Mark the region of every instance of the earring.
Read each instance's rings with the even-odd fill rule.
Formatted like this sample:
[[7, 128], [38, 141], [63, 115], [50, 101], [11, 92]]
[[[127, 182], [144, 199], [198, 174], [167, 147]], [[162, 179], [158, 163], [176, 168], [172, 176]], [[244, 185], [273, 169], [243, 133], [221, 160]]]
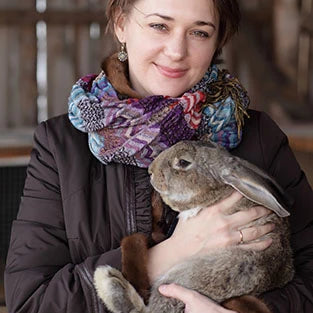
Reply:
[[128, 55], [126, 49], [126, 43], [121, 43], [121, 48], [119, 52], [118, 51], [118, 56], [117, 56], [119, 61], [121, 62], [125, 62], [128, 58]]

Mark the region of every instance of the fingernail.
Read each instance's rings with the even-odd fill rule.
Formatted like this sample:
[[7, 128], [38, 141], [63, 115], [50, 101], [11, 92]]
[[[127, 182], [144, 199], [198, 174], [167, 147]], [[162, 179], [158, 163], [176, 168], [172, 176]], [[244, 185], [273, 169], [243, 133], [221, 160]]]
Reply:
[[159, 287], [159, 291], [162, 292], [163, 292], [167, 291], [168, 287], [167, 285], [162, 285]]

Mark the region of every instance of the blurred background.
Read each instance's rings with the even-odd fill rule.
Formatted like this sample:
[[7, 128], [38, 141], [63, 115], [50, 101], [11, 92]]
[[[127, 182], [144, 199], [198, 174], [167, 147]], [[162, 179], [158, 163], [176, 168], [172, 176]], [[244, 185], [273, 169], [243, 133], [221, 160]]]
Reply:
[[[89, 73], [99, 73], [101, 60], [115, 50], [111, 36], [105, 34], [106, 21], [104, 11], [106, 0], [0, 0], [0, 305], [4, 306], [3, 271], [9, 239], [11, 223], [16, 215], [24, 183], [26, 169], [32, 144], [32, 136], [34, 129], [39, 122], [67, 111], [67, 99], [72, 85], [79, 77]], [[299, 162], [313, 186], [313, 0], [241, 0], [242, 22], [240, 33], [228, 45], [223, 51], [224, 66], [237, 75], [248, 91], [251, 99], [251, 108], [266, 111], [288, 135], [291, 146]], [[1, 307], [0, 312], [5, 312], [5, 308]]]

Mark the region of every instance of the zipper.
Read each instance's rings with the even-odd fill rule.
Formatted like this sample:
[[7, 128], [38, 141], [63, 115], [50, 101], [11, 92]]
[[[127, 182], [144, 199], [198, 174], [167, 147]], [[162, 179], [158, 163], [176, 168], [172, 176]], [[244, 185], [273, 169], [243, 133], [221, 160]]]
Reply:
[[126, 220], [127, 234], [130, 235], [137, 232], [135, 209], [136, 205], [135, 192], [134, 171], [132, 166], [125, 166], [125, 194]]
[[93, 284], [93, 279], [87, 268], [85, 264], [80, 265], [82, 266], [77, 266], [79, 273], [80, 271], [81, 276], [85, 282], [91, 292], [92, 303], [93, 309], [93, 313], [100, 313], [100, 303]]

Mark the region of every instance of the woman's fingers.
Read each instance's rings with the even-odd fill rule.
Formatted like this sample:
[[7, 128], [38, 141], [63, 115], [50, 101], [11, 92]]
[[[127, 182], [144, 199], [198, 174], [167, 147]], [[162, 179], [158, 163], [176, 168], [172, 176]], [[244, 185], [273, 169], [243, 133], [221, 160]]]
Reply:
[[241, 244], [240, 247], [241, 249], [250, 250], [261, 251], [267, 249], [272, 243], [272, 239], [267, 239], [265, 240], [261, 240], [257, 242], [251, 243]]
[[161, 285], [159, 288], [160, 293], [167, 297], [172, 297], [177, 299], [185, 303], [185, 313], [236, 313], [236, 312], [228, 310], [217, 304], [208, 298], [195, 291], [191, 290], [175, 284], [170, 284], [168, 285]]
[[233, 226], [236, 227], [240, 227], [248, 224], [260, 218], [270, 214], [273, 212], [264, 207], [260, 206], [254, 206], [247, 210], [243, 211], [239, 211], [228, 216], [233, 220]]
[[230, 196], [219, 202], [215, 205], [220, 211], [221, 212], [225, 213], [237, 202], [244, 197], [243, 196], [243, 195], [238, 192], [239, 191], [234, 191]]
[[240, 246], [240, 248], [247, 249], [259, 250], [263, 250], [267, 248], [271, 245], [272, 241], [272, 239], [267, 237], [262, 239], [263, 236], [273, 231], [275, 227], [275, 225], [270, 223], [264, 225], [251, 227], [238, 230], [238, 241], [237, 241]]
[[271, 223], [268, 223], [264, 225], [261, 225], [245, 228], [238, 230], [240, 238], [239, 243], [241, 240], [241, 243], [247, 243], [261, 238], [265, 235], [273, 231], [275, 227], [275, 225]]
[[251, 227], [245, 228], [241, 230], [241, 231], [243, 238], [243, 242], [247, 242], [252, 241], [258, 239], [271, 232], [275, 229], [275, 224], [270, 223], [266, 223], [268, 224]]
[[[205, 254], [213, 250], [240, 244], [241, 239], [239, 230], [241, 228], [244, 244], [249, 244], [249, 248], [253, 247], [257, 250], [265, 249], [271, 241], [256, 243], [255, 242], [271, 231], [273, 226], [269, 225], [250, 226], [252, 222], [269, 214], [271, 211], [261, 206], [256, 206], [244, 211], [239, 211], [229, 215], [230, 208], [236, 204], [243, 197], [239, 192], [233, 192], [229, 197], [203, 210], [197, 215], [186, 220], [180, 218], [170, 241], [176, 251], [175, 255], [181, 256], [182, 259], [198, 254]], [[254, 241], [252, 246], [250, 241]]]
[[239, 245], [243, 248], [247, 248], [256, 247], [256, 250], [262, 250], [268, 247], [272, 241], [268, 237], [264, 238], [265, 235], [273, 231], [275, 227], [275, 225], [271, 223], [268, 223], [264, 225], [259, 225], [246, 228], [238, 229], [234, 229], [230, 232], [228, 236], [225, 236], [226, 239], [224, 241], [222, 240], [219, 241], [221, 247], [225, 247], [233, 245]]
[[188, 303], [193, 300], [193, 298], [198, 294], [192, 290], [187, 289], [179, 285], [174, 284], [171, 284], [167, 285], [161, 285], [159, 288], [160, 293], [167, 297], [172, 297], [177, 299], [185, 303], [185, 304]]

